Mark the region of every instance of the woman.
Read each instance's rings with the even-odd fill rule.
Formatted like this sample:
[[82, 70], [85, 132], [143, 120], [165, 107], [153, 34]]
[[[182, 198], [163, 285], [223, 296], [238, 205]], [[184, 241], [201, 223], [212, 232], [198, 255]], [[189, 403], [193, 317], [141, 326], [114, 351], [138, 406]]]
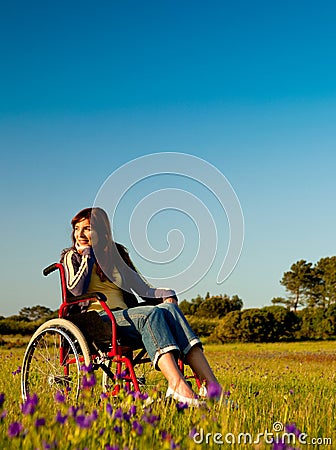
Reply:
[[[114, 243], [107, 214], [100, 208], [85, 208], [72, 219], [72, 247], [63, 251], [62, 260], [65, 268], [67, 288], [72, 295], [78, 295], [94, 292], [103, 292], [107, 298], [107, 304], [116, 319], [118, 338], [124, 343], [134, 348], [145, 347], [155, 368], [161, 371], [168, 381], [167, 397], [171, 396], [175, 399], [193, 406], [200, 405], [196, 395], [185, 380], [176, 363], [176, 355], [183, 354], [185, 361], [197, 375], [199, 379], [216, 386], [221, 389], [203, 353], [200, 340], [191, 329], [183, 314], [177, 305], [177, 298], [173, 290], [153, 288], [142, 278], [133, 265], [125, 248], [119, 244]], [[104, 321], [109, 321], [108, 317], [98, 301], [87, 305], [87, 310], [96, 310]], [[132, 291], [144, 299], [143, 303], [138, 302]]]

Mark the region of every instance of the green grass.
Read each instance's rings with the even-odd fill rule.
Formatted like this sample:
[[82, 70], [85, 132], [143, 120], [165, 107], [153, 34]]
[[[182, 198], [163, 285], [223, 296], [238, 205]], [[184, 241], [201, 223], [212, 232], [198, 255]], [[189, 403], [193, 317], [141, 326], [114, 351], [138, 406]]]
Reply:
[[[308, 435], [301, 437], [307, 444], [296, 441], [295, 448], [308, 449], [336, 449], [336, 438], [334, 418], [336, 390], [336, 342], [302, 342], [296, 343], [206, 345], [205, 352], [215, 372], [227, 393], [222, 403], [209, 403], [209, 409], [185, 409], [179, 412], [175, 404], [160, 399], [160, 390], [164, 395], [165, 381], [160, 377], [157, 391], [149, 393], [157, 399], [149, 408], [144, 408], [143, 401], [123, 394], [118, 398], [100, 399], [100, 385], [95, 386], [96, 395], [92, 397], [90, 391], [84, 391], [80, 401], [82, 408], [78, 414], [89, 416], [96, 409], [98, 417], [92, 416], [90, 428], [81, 428], [71, 416], [62, 425], [55, 420], [57, 410], [63, 415], [68, 414], [69, 405], [51, 402], [41, 398], [33, 415], [22, 415], [20, 408], [20, 374], [13, 374], [22, 363], [23, 349], [0, 349], [0, 392], [5, 393], [5, 401], [0, 413], [6, 410], [6, 415], [0, 422], [0, 449], [43, 449], [57, 441], [57, 448], [64, 450], [71, 449], [108, 449], [116, 445], [121, 449], [168, 449], [176, 447], [182, 449], [260, 449], [273, 448], [269, 441], [272, 433], [277, 437], [274, 427], [295, 423], [297, 428]], [[18, 437], [8, 438], [8, 426], [15, 421], [21, 422], [23, 430]], [[132, 405], [136, 407], [135, 414], [123, 418], [114, 417], [117, 410], [128, 414]], [[45, 425], [35, 428], [36, 419], [44, 417]], [[244, 444], [244, 439], [257, 442]], [[320, 443], [307, 445], [315, 439]], [[194, 438], [189, 436], [191, 432], [197, 433]], [[258, 442], [258, 433], [263, 433]], [[327, 437], [333, 442], [327, 441], [322, 443]], [[114, 411], [109, 414], [110, 407]]]

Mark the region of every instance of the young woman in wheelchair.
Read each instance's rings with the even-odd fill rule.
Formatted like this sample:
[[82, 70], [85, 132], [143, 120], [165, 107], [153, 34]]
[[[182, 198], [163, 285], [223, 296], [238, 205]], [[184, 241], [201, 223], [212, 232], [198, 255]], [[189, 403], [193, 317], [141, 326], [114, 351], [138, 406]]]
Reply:
[[[103, 293], [107, 299], [106, 303], [116, 319], [117, 327], [117, 335], [123, 344], [134, 348], [145, 347], [155, 368], [163, 373], [168, 382], [167, 396], [194, 406], [199, 404], [196, 394], [185, 380], [176, 361], [176, 356], [183, 355], [184, 360], [191, 368], [200, 380], [214, 384], [222, 391], [203, 353], [200, 340], [192, 330], [182, 312], [177, 305], [177, 298], [174, 291], [169, 289], [157, 289], [150, 286], [136, 270], [125, 248], [113, 241], [110, 224], [106, 212], [100, 208], [86, 208], [75, 215], [71, 222], [72, 228], [72, 247], [63, 251], [62, 260], [65, 270], [67, 288], [70, 293], [77, 296], [88, 293], [99, 292]], [[110, 320], [98, 301], [86, 305], [88, 311], [96, 310], [104, 321]], [[138, 302], [132, 291], [145, 301]]]

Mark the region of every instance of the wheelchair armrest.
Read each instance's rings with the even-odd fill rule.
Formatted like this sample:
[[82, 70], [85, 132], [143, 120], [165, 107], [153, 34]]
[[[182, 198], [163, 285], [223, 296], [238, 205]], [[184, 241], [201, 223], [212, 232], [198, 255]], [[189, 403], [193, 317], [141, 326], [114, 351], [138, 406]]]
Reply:
[[102, 293], [98, 292], [92, 292], [94, 293], [89, 293], [78, 296], [70, 297], [67, 298], [67, 303], [79, 303], [86, 300], [93, 300], [95, 299], [99, 301], [106, 302], [107, 300], [106, 296]]

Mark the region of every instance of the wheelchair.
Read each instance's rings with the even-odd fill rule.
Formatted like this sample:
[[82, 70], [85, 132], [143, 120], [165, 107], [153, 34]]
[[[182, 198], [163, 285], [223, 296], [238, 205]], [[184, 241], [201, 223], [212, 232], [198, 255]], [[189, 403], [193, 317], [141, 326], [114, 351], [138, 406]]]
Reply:
[[[68, 399], [76, 401], [84, 384], [89, 385], [88, 376], [98, 369], [102, 370], [101, 382], [102, 386], [101, 392], [106, 392], [110, 395], [117, 395], [123, 387], [128, 391], [141, 392], [146, 386], [146, 381], [143, 373], [138, 371], [138, 367], [151, 367], [151, 362], [144, 348], [134, 349], [119, 342], [117, 335], [117, 326], [114, 316], [106, 304], [106, 297], [101, 293], [97, 292], [74, 297], [67, 291], [64, 266], [60, 263], [55, 263], [42, 270], [45, 277], [58, 269], [60, 277], [62, 302], [58, 312], [58, 317], [47, 321], [39, 327], [30, 339], [24, 355], [21, 374], [21, 394], [24, 401], [29, 395], [48, 396], [54, 399], [57, 392], [61, 392]], [[110, 319], [110, 324], [104, 322], [96, 311], [80, 312], [87, 303], [94, 300], [98, 300]], [[181, 371], [190, 384], [192, 378], [200, 389], [201, 384], [194, 373], [185, 374], [185, 367], [182, 359], [178, 359], [178, 364]], [[155, 371], [151, 369], [152, 376]]]

